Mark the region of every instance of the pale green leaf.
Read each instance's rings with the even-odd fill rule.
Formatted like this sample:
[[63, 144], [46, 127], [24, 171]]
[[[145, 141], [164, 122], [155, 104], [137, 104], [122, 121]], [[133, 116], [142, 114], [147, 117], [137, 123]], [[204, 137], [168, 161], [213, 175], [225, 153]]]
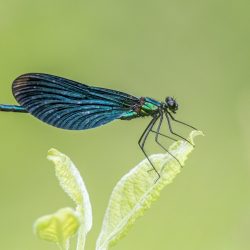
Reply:
[[[152, 202], [158, 198], [162, 189], [174, 179], [177, 174], [181, 171], [181, 167], [177, 161], [167, 153], [165, 154], [157, 154], [150, 156], [150, 158], [154, 165], [160, 173], [161, 177], [156, 183], [157, 176], [154, 171], [147, 171], [152, 168], [147, 159], [144, 160], [135, 167], [120, 180], [115, 187], [111, 195], [104, 219], [102, 229], [97, 241], [96, 250], [105, 250], [109, 248], [109, 246], [114, 245], [121, 237], [125, 236], [129, 228], [135, 221], [138, 217], [143, 215], [146, 210], [151, 206]], [[184, 163], [194, 147], [185, 141], [179, 141], [172, 144], [169, 149], [172, 154], [179, 159], [183, 166]], [[202, 135], [202, 131], [192, 131], [188, 139], [193, 143], [193, 138], [198, 135]]]
[[56, 243], [62, 249], [68, 249], [69, 245], [69, 241], [70, 237], [74, 235], [77, 231], [80, 225], [80, 220], [79, 215], [77, 212], [70, 208], [65, 208], [58, 210], [56, 213], [49, 215], [44, 216], [39, 218], [34, 224], [34, 230], [37, 236], [42, 239], [45, 240]]
[[55, 165], [56, 175], [59, 181], [61, 186], [63, 189], [77, 205], [76, 209], [80, 214], [81, 221], [81, 225], [78, 232], [78, 240], [77, 249], [79, 250], [84, 249], [85, 239], [87, 234], [90, 230], [92, 226], [92, 210], [90, 201], [88, 193], [86, 187], [80, 174], [78, 170], [70, 159], [69, 157], [55, 149], [50, 149], [48, 153], [48, 159], [52, 161]]

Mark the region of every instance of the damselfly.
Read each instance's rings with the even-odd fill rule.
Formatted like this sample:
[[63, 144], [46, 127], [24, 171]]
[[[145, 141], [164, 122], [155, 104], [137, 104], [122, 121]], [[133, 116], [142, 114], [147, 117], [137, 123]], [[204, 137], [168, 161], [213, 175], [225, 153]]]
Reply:
[[20, 106], [14, 105], [0, 105], [0, 111], [4, 111], [29, 113], [46, 123], [59, 128], [71, 130], [82, 130], [89, 129], [104, 125], [116, 119], [129, 120], [136, 118], [150, 116], [151, 120], [139, 139], [138, 143], [142, 151], [157, 174], [159, 179], [160, 175], [150, 160], [144, 148], [147, 139], [150, 133], [155, 133], [155, 142], [181, 164], [178, 159], [167, 150], [159, 141], [159, 135], [174, 140], [176, 139], [160, 133], [164, 117], [166, 119], [170, 133], [190, 143], [183, 137], [173, 131], [171, 121], [180, 123], [194, 129], [194, 127], [185, 123], [175, 119], [174, 115], [178, 109], [178, 105], [175, 99], [171, 97], [167, 97], [163, 103], [148, 97], [136, 97], [119, 91], [103, 88], [90, 86], [60, 77], [46, 74], [36, 73], [28, 73], [20, 76], [14, 80], [12, 87], [13, 94]]

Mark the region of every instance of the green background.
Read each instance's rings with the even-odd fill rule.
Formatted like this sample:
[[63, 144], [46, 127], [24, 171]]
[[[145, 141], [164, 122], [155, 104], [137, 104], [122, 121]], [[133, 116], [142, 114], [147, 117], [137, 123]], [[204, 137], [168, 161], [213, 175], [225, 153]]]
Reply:
[[[247, 250], [250, 246], [250, 170], [249, 165], [250, 127], [250, 79], [249, 62], [250, 26], [249, 1], [240, 0], [236, 1], [216, 0], [203, 1], [165, 0], [146, 1], [138, 0], [96, 0], [68, 1], [0, 0], [0, 103], [16, 104], [11, 92], [11, 83], [18, 75], [29, 72], [44, 72], [62, 76], [82, 82], [123, 91], [138, 96], [150, 96], [163, 101], [167, 95], [176, 97], [181, 107], [176, 117], [202, 129], [206, 136], [197, 138], [197, 146], [180, 175], [162, 193], [160, 198], [143, 217], [137, 221], [127, 236], [113, 248], [119, 250], [131, 249], [212, 250]], [[52, 164], [46, 160], [47, 149], [54, 147], [70, 156], [80, 170], [88, 189], [93, 206], [94, 226], [88, 237], [86, 249], [94, 249], [109, 196], [116, 182], [143, 158], [137, 144], [138, 138], [150, 119], [139, 119], [131, 121], [117, 121], [98, 129], [76, 132], [60, 130], [47, 125], [26, 114], [0, 113], [0, 120], [0, 249], [11, 250], [49, 250], [56, 249], [55, 245], [37, 239], [32, 232], [32, 224], [36, 218], [73, 204], [60, 188], [55, 178]], [[178, 126], [178, 132], [187, 135], [188, 131]], [[160, 152], [155, 146], [150, 152]], [[152, 137], [148, 147], [154, 144]]]

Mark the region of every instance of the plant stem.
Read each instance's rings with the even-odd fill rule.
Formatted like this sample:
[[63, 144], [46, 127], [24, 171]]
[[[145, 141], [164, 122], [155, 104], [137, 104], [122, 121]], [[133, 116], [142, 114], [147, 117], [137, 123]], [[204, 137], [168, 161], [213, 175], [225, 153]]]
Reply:
[[81, 225], [78, 231], [77, 244], [77, 248], [75, 249], [80, 250], [84, 250], [85, 244], [85, 230], [84, 225]]

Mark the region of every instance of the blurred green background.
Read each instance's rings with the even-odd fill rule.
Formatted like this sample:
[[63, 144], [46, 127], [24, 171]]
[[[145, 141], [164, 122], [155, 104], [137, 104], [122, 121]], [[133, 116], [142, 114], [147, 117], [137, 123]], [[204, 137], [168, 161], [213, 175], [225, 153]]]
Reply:
[[[207, 135], [196, 139], [196, 149], [175, 181], [163, 191], [160, 198], [144, 216], [138, 220], [129, 233], [114, 249], [121, 250], [129, 249], [216, 250], [245, 250], [250, 248], [250, 173], [249, 164], [250, 130], [249, 126], [250, 88], [249, 64], [250, 60], [250, 3], [244, 0], [233, 1], [213, 0], [206, 1], [162, 0], [149, 1], [135, 0], [118, 1], [112, 0], [39, 1], [23, 0], [4, 1], [0, 0], [0, 73], [0, 103], [15, 104], [11, 91], [11, 83], [18, 75], [29, 72], [44, 72], [62, 76], [85, 83], [124, 91], [137, 96], [149, 96], [162, 100], [169, 95], [177, 97], [180, 107], [177, 117], [201, 129]], [[110, 193], [118, 179], [143, 158], [136, 142], [150, 119], [138, 119], [130, 122], [118, 121], [97, 129], [77, 132], [60, 130], [47, 125], [25, 114], [0, 113], [1, 156], [0, 161], [0, 193], [1, 197], [0, 220], [0, 249], [11, 250], [49, 250], [56, 249], [55, 245], [37, 239], [32, 232], [32, 224], [37, 217], [73, 204], [61, 190], [55, 178], [53, 166], [46, 159], [47, 149], [54, 147], [70, 156], [80, 170], [89, 191], [94, 213], [94, 226], [87, 240], [86, 249], [94, 249]], [[186, 135], [187, 131], [181, 128], [179, 132]]]

